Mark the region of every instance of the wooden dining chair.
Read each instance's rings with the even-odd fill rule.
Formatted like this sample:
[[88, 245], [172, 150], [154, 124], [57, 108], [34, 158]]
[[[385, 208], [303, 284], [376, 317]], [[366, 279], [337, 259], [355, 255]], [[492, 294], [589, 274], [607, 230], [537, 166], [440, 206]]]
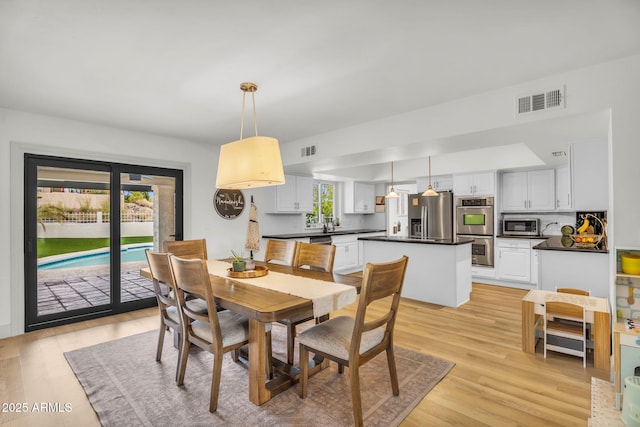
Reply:
[[[178, 338], [176, 341], [179, 348], [180, 342], [180, 328], [181, 321], [175, 297], [175, 284], [168, 253], [154, 253], [147, 249], [145, 252], [151, 275], [160, 315], [160, 326], [156, 354], [156, 361], [161, 361], [161, 359], [166, 331], [171, 330]], [[207, 312], [207, 303], [203, 300], [198, 298], [196, 299], [189, 299], [187, 303], [192, 311], [202, 314]], [[176, 370], [176, 380], [177, 376], [178, 364]]]
[[[308, 267], [313, 270], [328, 272], [333, 272], [333, 266], [336, 249], [334, 245], [321, 245], [298, 242], [293, 262], [293, 267]], [[287, 363], [293, 366], [294, 360], [296, 329], [297, 325], [313, 320], [313, 316], [300, 316], [277, 321], [287, 327]]]
[[294, 240], [283, 240], [269, 239], [267, 243], [264, 260], [265, 262], [270, 263], [277, 261], [278, 263], [282, 263], [289, 266], [293, 265], [298, 242]]
[[[586, 323], [584, 307], [576, 304], [554, 301], [545, 301], [544, 328], [544, 357], [547, 358], [547, 350], [583, 357], [583, 367], [586, 367], [586, 358], [587, 354], [586, 343]], [[554, 344], [549, 343], [549, 336], [558, 338]], [[571, 323], [564, 321], [568, 319]]]
[[[182, 337], [180, 360], [178, 371], [178, 386], [183, 385], [188, 358], [190, 345], [194, 344], [214, 355], [209, 409], [210, 413], [216, 411], [218, 399], [222, 368], [222, 358], [224, 353], [238, 349], [249, 342], [248, 319], [241, 315], [228, 310], [217, 312], [214, 303], [214, 296], [212, 292], [208, 271], [206, 263], [199, 259], [185, 259], [171, 255], [170, 259], [176, 284], [176, 297], [181, 318], [182, 331]], [[208, 304], [208, 314], [202, 314], [192, 311], [186, 303], [185, 294], [193, 295], [203, 298]]]
[[181, 258], [185, 258], [189, 259], [196, 258], [206, 260], [208, 259], [207, 250], [206, 239], [197, 239], [195, 240], [165, 241], [164, 244], [164, 251], [172, 254]]
[[328, 245], [314, 244], [299, 242], [293, 264], [294, 267], [308, 267], [313, 270], [329, 272], [333, 272], [333, 267], [336, 249], [335, 245]]
[[[384, 263], [368, 263], [365, 267], [361, 292], [355, 317], [340, 316], [318, 324], [303, 332], [299, 335], [300, 349], [300, 359], [299, 394], [301, 398], [305, 398], [307, 394], [309, 367], [309, 351], [338, 363], [338, 372], [343, 374], [344, 366], [349, 367], [351, 393], [355, 426], [363, 426], [363, 421], [359, 374], [359, 368], [380, 353], [386, 351], [393, 395], [399, 395], [399, 389], [393, 345], [393, 334], [408, 258], [404, 256], [398, 260]], [[378, 304], [368, 313], [369, 304], [385, 298], [384, 312]]]

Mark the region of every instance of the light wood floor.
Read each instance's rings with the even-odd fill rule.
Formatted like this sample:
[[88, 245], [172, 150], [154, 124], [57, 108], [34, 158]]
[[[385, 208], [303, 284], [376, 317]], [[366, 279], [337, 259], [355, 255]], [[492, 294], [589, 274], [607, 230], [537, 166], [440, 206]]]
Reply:
[[[590, 378], [594, 376], [608, 380], [608, 372], [593, 369], [593, 360], [589, 359], [587, 368], [583, 370], [580, 358], [551, 353], [545, 361], [540, 348], [535, 356], [520, 351], [520, 300], [526, 292], [522, 290], [478, 284], [474, 284], [470, 302], [456, 309], [408, 300], [402, 300], [396, 326], [395, 344], [456, 362], [456, 366], [425, 398], [405, 420], [401, 426], [586, 426], [590, 411]], [[0, 404], [26, 402], [29, 408], [27, 413], [0, 412], [0, 424], [14, 426], [91, 426], [100, 424], [88, 400], [63, 356], [63, 352], [158, 328], [157, 310], [153, 308], [130, 313], [33, 332], [0, 341]], [[33, 404], [58, 402], [63, 411], [65, 402], [71, 404], [71, 412], [33, 413]], [[352, 314], [355, 306], [350, 306], [342, 312]]]

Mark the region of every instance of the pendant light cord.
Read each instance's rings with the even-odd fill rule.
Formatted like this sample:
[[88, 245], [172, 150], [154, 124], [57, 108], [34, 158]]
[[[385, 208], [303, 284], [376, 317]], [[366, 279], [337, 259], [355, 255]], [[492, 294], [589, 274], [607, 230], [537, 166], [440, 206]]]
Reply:
[[[241, 119], [240, 140], [244, 139], [243, 138], [243, 132], [245, 112], [245, 105], [246, 91], [243, 91], [242, 105], [241, 114]], [[255, 98], [253, 90], [251, 93], [252, 98], [253, 114], [254, 126], [255, 136], [258, 136], [257, 123], [257, 119], [255, 103]]]

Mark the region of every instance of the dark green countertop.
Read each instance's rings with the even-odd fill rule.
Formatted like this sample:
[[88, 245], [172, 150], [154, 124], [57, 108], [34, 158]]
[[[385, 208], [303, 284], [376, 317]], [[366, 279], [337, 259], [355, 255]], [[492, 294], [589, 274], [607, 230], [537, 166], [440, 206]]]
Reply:
[[576, 247], [575, 244], [567, 247], [562, 245], [561, 240], [561, 236], [552, 236], [543, 242], [537, 245], [533, 246], [533, 249], [540, 250], [570, 251], [573, 252], [597, 253], [601, 253], [605, 254], [608, 253], [608, 249], [592, 248], [584, 248]]

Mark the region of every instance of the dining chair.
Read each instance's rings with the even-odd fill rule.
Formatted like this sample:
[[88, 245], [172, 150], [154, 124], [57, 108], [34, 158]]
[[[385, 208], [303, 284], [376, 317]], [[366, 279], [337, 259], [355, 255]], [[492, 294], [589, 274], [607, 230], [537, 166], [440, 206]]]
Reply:
[[578, 289], [572, 288], [557, 288], [556, 286], [556, 292], [574, 294], [579, 295], [590, 296], [590, 292], [585, 290]]
[[[355, 425], [362, 426], [363, 422], [359, 374], [359, 368], [384, 350], [386, 353], [393, 395], [399, 395], [399, 387], [393, 345], [393, 334], [408, 258], [404, 256], [396, 261], [381, 263], [367, 263], [364, 272], [362, 286], [355, 318], [346, 316], [340, 316], [318, 324], [303, 332], [299, 336], [300, 357], [299, 396], [304, 399], [307, 394], [309, 367], [309, 351], [317, 355], [338, 362], [338, 372], [343, 373], [345, 366], [349, 367], [352, 404]], [[386, 300], [377, 304], [368, 312], [369, 306], [374, 302], [382, 299]]]
[[329, 272], [333, 272], [333, 267], [336, 249], [335, 245], [325, 245], [300, 242], [299, 241], [293, 263], [293, 267], [308, 267], [313, 270]]
[[186, 259], [196, 258], [208, 260], [207, 251], [206, 239], [202, 239], [189, 240], [169, 241], [170, 240], [164, 242], [164, 251], [172, 254], [181, 258], [188, 258]]
[[[582, 357], [583, 361], [583, 367], [586, 367], [587, 343], [585, 311], [584, 307], [576, 304], [556, 301], [545, 301], [544, 326], [544, 357], [547, 358], [547, 350], [559, 352], [576, 356]], [[553, 344], [549, 342], [549, 337], [555, 337], [557, 338]], [[568, 320], [572, 323], [567, 322], [561, 320]]]
[[[170, 255], [170, 259], [176, 288], [176, 296], [181, 323], [181, 339], [182, 339], [177, 382], [179, 386], [183, 385], [188, 358], [190, 345], [193, 344], [214, 354], [209, 411], [215, 413], [217, 406], [222, 368], [222, 358], [224, 353], [234, 351], [233, 357], [237, 362], [237, 353], [239, 348], [249, 343], [249, 320], [244, 316], [229, 310], [216, 311], [213, 294], [206, 262], [200, 259], [186, 259]], [[186, 299], [187, 295], [196, 296], [205, 300], [208, 306], [208, 310], [206, 314], [197, 313], [191, 309]], [[271, 328], [268, 322], [266, 331], [267, 345], [267, 374], [271, 376]]]
[[[332, 273], [336, 247], [333, 245], [323, 245], [298, 242], [294, 252], [293, 267], [308, 267], [313, 270], [328, 272]], [[287, 363], [292, 366], [294, 362], [296, 327], [298, 325], [313, 320], [314, 316], [298, 316], [277, 321], [287, 327]]]
[[[160, 318], [160, 326], [156, 354], [156, 361], [161, 361], [165, 332], [171, 329], [177, 337], [176, 343], [180, 346], [180, 318], [175, 297], [175, 284], [168, 253], [161, 253], [151, 252], [148, 248], [145, 252], [150, 272], [159, 310]], [[207, 312], [207, 305], [204, 300], [198, 298], [194, 299], [189, 299], [187, 303], [192, 311], [202, 314]], [[176, 380], [177, 378], [177, 368], [176, 370]]]
[[267, 243], [264, 260], [265, 262], [270, 263], [277, 261], [289, 266], [293, 265], [294, 259], [296, 252], [298, 242], [294, 240], [283, 240], [269, 239]]

